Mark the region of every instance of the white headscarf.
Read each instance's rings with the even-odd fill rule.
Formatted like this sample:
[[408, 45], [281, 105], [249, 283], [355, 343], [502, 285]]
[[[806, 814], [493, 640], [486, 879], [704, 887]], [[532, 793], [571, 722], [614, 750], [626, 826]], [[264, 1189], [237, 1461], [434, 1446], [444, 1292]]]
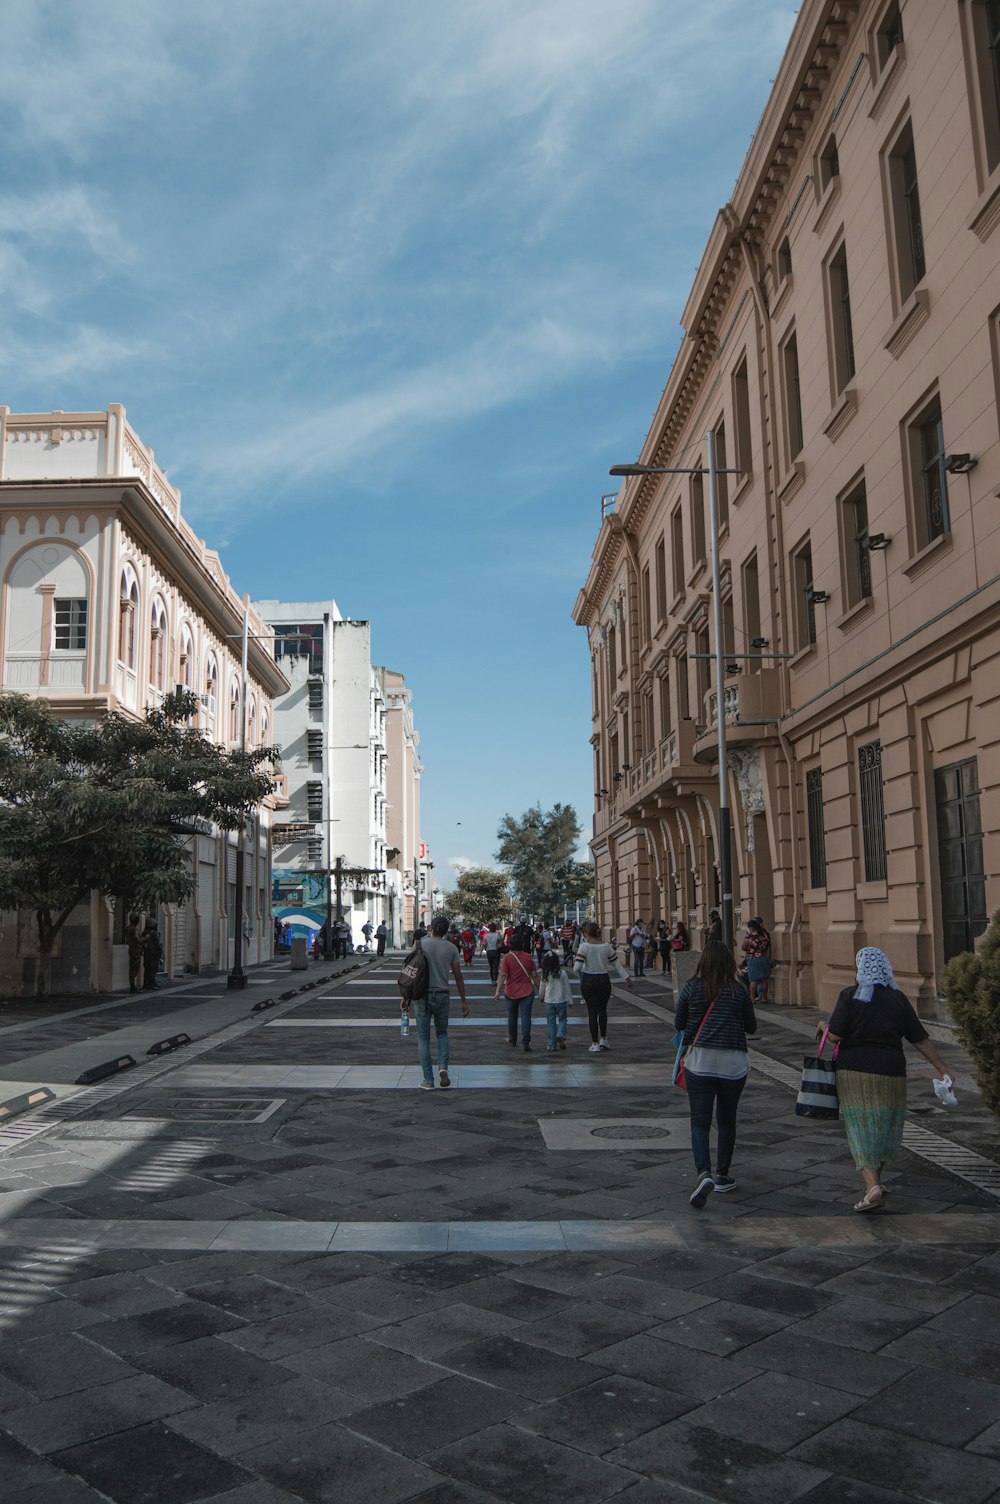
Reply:
[[856, 954], [857, 980], [856, 998], [863, 1001], [871, 1001], [875, 985], [882, 985], [894, 989], [896, 985], [891, 964], [884, 952], [877, 947], [864, 947]]

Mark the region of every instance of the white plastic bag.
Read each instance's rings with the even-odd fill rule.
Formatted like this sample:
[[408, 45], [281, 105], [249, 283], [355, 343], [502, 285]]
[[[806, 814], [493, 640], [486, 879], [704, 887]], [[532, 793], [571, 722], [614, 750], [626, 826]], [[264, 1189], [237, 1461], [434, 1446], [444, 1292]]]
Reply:
[[936, 1096], [941, 1103], [948, 1106], [957, 1105], [958, 1100], [952, 1089], [954, 1080], [946, 1074], [943, 1079], [934, 1079], [932, 1084]]

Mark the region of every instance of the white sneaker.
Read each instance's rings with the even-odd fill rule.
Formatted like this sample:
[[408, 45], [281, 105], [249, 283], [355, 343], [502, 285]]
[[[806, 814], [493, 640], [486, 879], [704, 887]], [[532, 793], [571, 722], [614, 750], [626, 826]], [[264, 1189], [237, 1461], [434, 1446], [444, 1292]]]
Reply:
[[606, 1039], [601, 1039], [598, 1046], [599, 1050], [604, 1051], [610, 1048], [608, 1043]]
[[593, 1043], [589, 1048], [589, 1053], [600, 1053], [601, 1049], [601, 1045], [598, 1043]]

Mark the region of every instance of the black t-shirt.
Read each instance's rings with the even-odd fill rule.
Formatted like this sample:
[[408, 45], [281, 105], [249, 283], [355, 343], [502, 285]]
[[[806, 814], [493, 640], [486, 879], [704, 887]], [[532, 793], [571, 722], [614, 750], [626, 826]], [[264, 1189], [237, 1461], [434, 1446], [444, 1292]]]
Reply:
[[856, 984], [841, 991], [830, 1019], [830, 1032], [842, 1038], [836, 1065], [840, 1069], [894, 1076], [906, 1076], [906, 1067], [903, 1040], [915, 1043], [928, 1039], [928, 1035], [907, 998], [901, 991], [877, 984], [870, 1002], [855, 998]]

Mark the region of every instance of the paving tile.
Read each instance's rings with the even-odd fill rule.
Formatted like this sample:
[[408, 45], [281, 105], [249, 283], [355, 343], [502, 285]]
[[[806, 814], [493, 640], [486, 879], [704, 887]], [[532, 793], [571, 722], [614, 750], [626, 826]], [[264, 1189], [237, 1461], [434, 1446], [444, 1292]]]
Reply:
[[439, 1471], [493, 1491], [512, 1504], [535, 1504], [543, 1498], [547, 1504], [594, 1504], [617, 1495], [636, 1481], [634, 1474], [592, 1456], [587, 1456], [544, 1437], [517, 1430], [508, 1425], [496, 1425], [428, 1454], [425, 1461]]
[[590, 1353], [583, 1361], [681, 1394], [689, 1394], [704, 1401], [723, 1393], [755, 1376], [760, 1369], [743, 1360], [742, 1354], [735, 1358], [723, 1358], [644, 1333]]
[[169, 1426], [196, 1443], [224, 1456], [230, 1456], [340, 1418], [358, 1407], [358, 1398], [307, 1378], [292, 1377], [267, 1389], [266, 1396], [257, 1391], [231, 1399], [211, 1401], [170, 1417]]
[[592, 1299], [656, 1318], [662, 1322], [698, 1309], [711, 1303], [717, 1297], [693, 1290], [673, 1287], [649, 1278], [644, 1265], [641, 1274], [620, 1273], [612, 1275], [587, 1291], [588, 1296]]
[[226, 1278], [189, 1287], [187, 1293], [190, 1298], [204, 1301], [220, 1310], [254, 1321], [261, 1321], [302, 1309], [317, 1309], [315, 1304], [304, 1292], [295, 1292], [279, 1284], [253, 1274], [246, 1274], [233, 1278]]
[[874, 1267], [881, 1272], [887, 1272], [897, 1278], [922, 1282], [937, 1283], [978, 1262], [980, 1256], [975, 1252], [943, 1246], [920, 1246], [911, 1244], [888, 1250], [874, 1261]]
[[209, 1336], [144, 1352], [135, 1357], [136, 1366], [200, 1400], [231, 1398], [269, 1388], [286, 1380], [287, 1372], [278, 1365], [235, 1348], [216, 1337]]
[[822, 1313], [803, 1319], [790, 1328], [790, 1335], [805, 1343], [817, 1339], [829, 1343], [871, 1352], [877, 1351], [924, 1321], [922, 1314], [882, 1301], [853, 1296], [848, 1299], [842, 1299]]
[[501, 1388], [458, 1376], [449, 1376], [416, 1393], [356, 1410], [346, 1422], [347, 1427], [393, 1450], [415, 1458], [501, 1421], [523, 1410], [528, 1403], [523, 1397]]
[[4, 1418], [4, 1426], [20, 1440], [41, 1454], [50, 1453], [174, 1414], [193, 1405], [191, 1396], [151, 1376], [138, 1374], [134, 1377], [35, 1404], [25, 1409], [8, 1413]]
[[52, 1398], [96, 1385], [126, 1378], [136, 1373], [135, 1367], [72, 1332], [66, 1335], [43, 1338], [32, 1342], [0, 1344], [0, 1371], [39, 1398]]
[[521, 1411], [511, 1418], [514, 1425], [589, 1453], [600, 1455], [698, 1407], [698, 1402], [692, 1395], [682, 1395], [615, 1374], [553, 1400]]
[[8, 1434], [0, 1431], [0, 1477], [3, 1481], [4, 1489], [12, 1491], [32, 1487], [42, 1488], [65, 1477], [59, 1469]]
[[155, 1422], [56, 1453], [54, 1459], [64, 1470], [75, 1474], [119, 1504], [187, 1504], [254, 1480], [250, 1473], [168, 1429], [161, 1423]]
[[978, 1294], [969, 1296], [958, 1305], [952, 1307], [935, 1316], [927, 1325], [928, 1332], [942, 1332], [962, 1338], [972, 1338], [1000, 1345], [1000, 1299]]
[[241, 1320], [206, 1303], [189, 1299], [181, 1304], [110, 1322], [106, 1321], [90, 1330], [90, 1339], [111, 1351], [124, 1357], [190, 1341], [195, 1338], [233, 1329], [243, 1325]]
[[841, 1476], [828, 1479], [809, 1494], [807, 1504], [913, 1504], [907, 1495]]
[[938, 1331], [931, 1336], [929, 1324], [924, 1327], [907, 1333], [897, 1340], [886, 1345], [880, 1356], [897, 1359], [911, 1366], [921, 1366], [927, 1371], [941, 1370], [993, 1382], [1000, 1373], [1000, 1345]]
[[643, 1277], [650, 1280], [659, 1281], [670, 1287], [695, 1289], [705, 1284], [747, 1267], [747, 1261], [742, 1254], [730, 1254], [706, 1250], [679, 1249], [663, 1252], [643, 1264]]
[[340, 1504], [345, 1498], [345, 1480], [350, 1479], [350, 1504], [393, 1504], [420, 1496], [441, 1480], [441, 1475], [420, 1464], [385, 1450], [333, 1422], [242, 1453], [239, 1461], [308, 1504]]
[[655, 1327], [657, 1318], [621, 1309], [614, 1305], [595, 1302], [581, 1302], [576, 1307], [541, 1321], [521, 1325], [518, 1339], [569, 1356], [578, 1357]]
[[440, 1367], [358, 1337], [330, 1343], [289, 1355], [278, 1366], [316, 1379], [369, 1401], [400, 1397], [423, 1388], [441, 1379], [445, 1375]]
[[4, 1496], [5, 1504], [107, 1504], [106, 1495], [98, 1492], [79, 1480], [68, 1477], [64, 1474], [60, 1477], [54, 1476], [46, 1482], [30, 1485], [26, 1488], [17, 1488], [12, 1492], [6, 1492]]
[[432, 1358], [483, 1337], [523, 1330], [523, 1324], [493, 1311], [483, 1311], [460, 1301], [388, 1326], [384, 1325], [371, 1332], [371, 1340], [415, 1356]]
[[767, 1372], [688, 1414], [685, 1419], [694, 1427], [703, 1427], [759, 1445], [766, 1441], [769, 1450], [781, 1453], [854, 1410], [860, 1402], [858, 1396], [847, 1394], [842, 1390], [776, 1372]]
[[854, 1267], [861, 1267], [879, 1256], [881, 1249], [875, 1245], [866, 1250], [846, 1249], [833, 1251], [816, 1248], [792, 1248], [784, 1250], [761, 1261], [756, 1266], [755, 1271], [760, 1277], [776, 1279], [813, 1286], [820, 1285]]
[[20, 1343], [52, 1335], [80, 1331], [104, 1321], [103, 1313], [91, 1309], [69, 1298], [57, 1297], [43, 1301], [17, 1313], [16, 1324], [8, 1333], [8, 1337], [14, 1336]]
[[1000, 1418], [1000, 1382], [992, 1383], [957, 1375], [920, 1369], [913, 1372], [854, 1412], [852, 1419], [955, 1447], [962, 1447]]
[[898, 1277], [877, 1262], [835, 1277], [820, 1287], [823, 1294], [851, 1299], [860, 1296], [929, 1315], [940, 1313], [965, 1300], [967, 1292], [941, 1283], [933, 1283]]
[[729, 1437], [721, 1445], [719, 1433], [681, 1420], [672, 1421], [609, 1453], [606, 1460], [661, 1480], [689, 1479], [712, 1499], [739, 1504], [786, 1504], [804, 1497], [827, 1476], [827, 1470], [799, 1460], [791, 1460], [760, 1445]]
[[442, 1364], [450, 1369], [536, 1399], [549, 1398], [567, 1393], [591, 1381], [593, 1374], [576, 1361], [554, 1352], [510, 1337], [494, 1337], [456, 1349], [441, 1359]]
[[199, 1500], [199, 1504], [300, 1504], [300, 1496], [294, 1496], [283, 1489], [278, 1488], [263, 1479], [255, 1482], [239, 1486], [222, 1494], [216, 1494], [208, 1498]]
[[967, 1450], [973, 1453], [1000, 1459], [1000, 1420], [988, 1427], [967, 1444]]
[[564, 1310], [574, 1304], [574, 1297], [568, 1292], [555, 1292], [537, 1287], [523, 1280], [515, 1280], [499, 1274], [491, 1280], [478, 1280], [471, 1290], [463, 1290], [463, 1300], [482, 1309], [497, 1311], [523, 1322], [539, 1320]]
[[0, 1374], [0, 1416], [7, 1411], [21, 1408], [31, 1401], [32, 1396], [27, 1389], [4, 1374]]
[[846, 1418], [797, 1446], [790, 1455], [796, 1459], [880, 1486], [895, 1487], [912, 1500], [929, 1501], [962, 1500], [964, 1504], [982, 1504], [1000, 1485], [1000, 1463], [911, 1436], [903, 1438], [883, 1429]]
[[137, 1273], [122, 1272], [75, 1282], [71, 1287], [73, 1300], [101, 1312], [104, 1318], [132, 1316], [179, 1303], [181, 1298], [178, 1293]]
[[721, 1356], [727, 1355], [793, 1323], [796, 1318], [776, 1311], [741, 1305], [727, 1300], [717, 1300], [654, 1328], [650, 1335]]
[[398, 1284], [385, 1274], [375, 1274], [317, 1289], [313, 1293], [327, 1303], [373, 1317], [379, 1325], [400, 1321], [421, 1313], [440, 1309], [450, 1302], [446, 1292], [428, 1292]]
[[840, 1298], [838, 1293], [826, 1294], [825, 1290], [795, 1282], [760, 1276], [755, 1265], [747, 1269], [712, 1280], [698, 1287], [697, 1292], [702, 1297], [710, 1297], [765, 1311], [769, 1311], [800, 1319], [826, 1309]]

